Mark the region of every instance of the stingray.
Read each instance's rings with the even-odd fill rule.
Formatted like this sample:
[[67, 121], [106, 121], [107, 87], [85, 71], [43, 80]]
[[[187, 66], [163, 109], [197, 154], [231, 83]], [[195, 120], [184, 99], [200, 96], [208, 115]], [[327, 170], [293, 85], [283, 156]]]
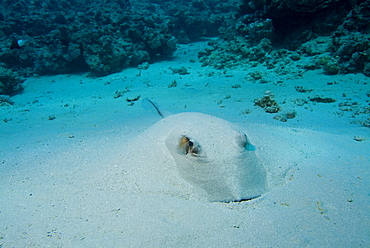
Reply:
[[246, 134], [233, 124], [217, 117], [201, 113], [189, 112], [170, 115], [165, 117], [157, 105], [148, 100], [145, 104], [153, 105], [156, 112], [164, 118], [159, 121], [135, 138], [125, 146], [125, 152], [122, 158], [122, 163], [125, 167], [126, 177], [124, 189], [138, 192], [164, 194], [189, 199], [226, 202], [246, 200], [256, 198], [266, 191], [266, 171], [262, 164], [256, 156], [254, 147], [251, 143]]

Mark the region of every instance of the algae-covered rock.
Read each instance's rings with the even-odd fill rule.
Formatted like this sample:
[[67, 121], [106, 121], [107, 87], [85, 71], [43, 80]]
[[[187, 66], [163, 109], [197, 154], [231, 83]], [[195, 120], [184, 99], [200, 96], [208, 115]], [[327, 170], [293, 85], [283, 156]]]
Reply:
[[290, 119], [292, 119], [296, 117], [296, 111], [293, 110], [291, 111], [280, 114], [274, 116], [273, 119], [278, 120], [283, 122], [287, 122]]
[[329, 51], [330, 37], [317, 37], [315, 38], [310, 40], [310, 41], [303, 43], [299, 48], [307, 54], [311, 56], [325, 53]]
[[334, 75], [340, 73], [340, 65], [338, 60], [330, 56], [326, 55], [326, 56], [319, 57], [317, 60], [317, 65], [318, 63], [322, 67], [326, 74], [330, 75]]
[[327, 63], [323, 65], [323, 68], [326, 73], [330, 75], [334, 75], [339, 73], [340, 71], [340, 66], [338, 62], [338, 61], [333, 59], [333, 60], [328, 61]]

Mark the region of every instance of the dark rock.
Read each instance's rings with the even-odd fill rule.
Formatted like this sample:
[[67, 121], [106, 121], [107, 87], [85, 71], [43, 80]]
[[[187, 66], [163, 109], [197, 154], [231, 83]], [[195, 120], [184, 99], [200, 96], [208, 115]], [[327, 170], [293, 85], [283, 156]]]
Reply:
[[318, 96], [314, 97], [309, 97], [309, 100], [314, 102], [323, 103], [331, 103], [336, 102], [336, 99], [331, 98], [327, 98]]

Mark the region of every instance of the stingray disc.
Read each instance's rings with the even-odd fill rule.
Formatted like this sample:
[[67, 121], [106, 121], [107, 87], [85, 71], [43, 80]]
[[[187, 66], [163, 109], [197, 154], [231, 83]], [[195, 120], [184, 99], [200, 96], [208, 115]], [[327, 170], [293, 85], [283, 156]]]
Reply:
[[200, 113], [179, 113], [162, 119], [136, 138], [127, 147], [126, 169], [137, 190], [142, 192], [161, 193], [185, 198], [212, 201], [238, 201], [257, 197], [265, 191], [266, 185], [266, 172], [253, 150], [248, 148], [253, 147], [245, 134], [239, 131], [232, 123], [213, 116]]

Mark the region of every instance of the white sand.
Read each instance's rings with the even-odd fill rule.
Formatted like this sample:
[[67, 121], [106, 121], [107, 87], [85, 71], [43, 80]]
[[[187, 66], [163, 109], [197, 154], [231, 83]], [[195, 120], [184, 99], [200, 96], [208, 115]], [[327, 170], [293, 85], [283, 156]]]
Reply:
[[[364, 116], [351, 117], [353, 113], [338, 110], [338, 103], [350, 99], [366, 106], [369, 100], [365, 92], [370, 90], [369, 79], [361, 75], [348, 75], [326, 76], [319, 70], [304, 73], [303, 78], [279, 77], [272, 72], [263, 71], [270, 83], [260, 84], [245, 80], [248, 71], [230, 70], [225, 73], [188, 62], [192, 58], [196, 58], [197, 51], [204, 43], [181, 46], [173, 60], [153, 64], [138, 77], [138, 69], [126, 69], [120, 73], [101, 78], [90, 78], [85, 75], [66, 75], [28, 79], [23, 93], [12, 98], [16, 105], [0, 107], [0, 121], [0, 194], [0, 246], [5, 247], [370, 247], [370, 129], [350, 122]], [[269, 177], [280, 178], [270, 190], [255, 200], [238, 203], [223, 203], [189, 200], [165, 194], [144, 192], [125, 188], [127, 176], [125, 169], [119, 162], [125, 152], [130, 140], [161, 119], [143, 109], [138, 102], [129, 107], [125, 99], [146, 96], [173, 113], [193, 111], [207, 113], [240, 125], [251, 139], [267, 168]], [[298, 116], [284, 123], [276, 120], [253, 103], [254, 98], [262, 97], [266, 90], [272, 91], [284, 111], [295, 109]], [[298, 108], [290, 100], [320, 95], [337, 99], [335, 103], [309, 103]], [[172, 75], [171, 66], [175, 68], [182, 66], [188, 67], [190, 75]], [[313, 89], [312, 93], [299, 93], [293, 88], [298, 85]], [[114, 99], [115, 91], [130, 89], [122, 97]], [[141, 161], [149, 167], [151, 163], [144, 152]], [[354, 136], [364, 137], [364, 141], [354, 141]], [[274, 84], [274, 80], [284, 80], [282, 85]], [[174, 79], [178, 87], [168, 87]], [[252, 110], [251, 114], [242, 114], [246, 109]], [[231, 88], [239, 83], [240, 88]]]

